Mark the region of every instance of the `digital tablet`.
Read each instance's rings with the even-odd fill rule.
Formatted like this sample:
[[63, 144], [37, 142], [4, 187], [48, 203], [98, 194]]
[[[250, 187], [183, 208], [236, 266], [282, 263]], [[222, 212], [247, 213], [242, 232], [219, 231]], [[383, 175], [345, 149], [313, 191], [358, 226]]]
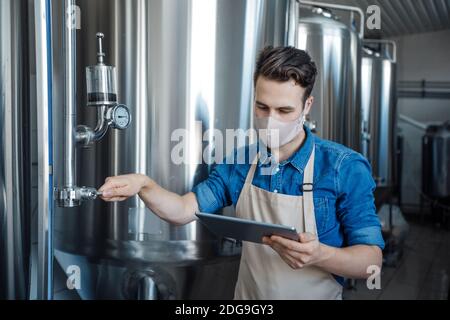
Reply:
[[214, 233], [219, 236], [231, 238], [238, 240], [258, 243], [262, 243], [262, 238], [265, 236], [277, 235], [292, 240], [299, 241], [298, 233], [294, 227], [260, 222], [251, 220], [225, 216], [214, 214], [200, 213], [196, 213], [196, 215], [207, 228]]

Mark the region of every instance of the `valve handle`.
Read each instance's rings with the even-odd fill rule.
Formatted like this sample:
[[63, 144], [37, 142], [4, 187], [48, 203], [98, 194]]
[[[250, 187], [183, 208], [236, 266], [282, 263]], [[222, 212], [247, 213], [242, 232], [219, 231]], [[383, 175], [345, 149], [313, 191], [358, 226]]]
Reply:
[[103, 51], [102, 41], [104, 37], [104, 34], [100, 32], [99, 31], [96, 35], [98, 42], [98, 46], [97, 55], [98, 63], [102, 65], [104, 64], [104, 60], [105, 54]]

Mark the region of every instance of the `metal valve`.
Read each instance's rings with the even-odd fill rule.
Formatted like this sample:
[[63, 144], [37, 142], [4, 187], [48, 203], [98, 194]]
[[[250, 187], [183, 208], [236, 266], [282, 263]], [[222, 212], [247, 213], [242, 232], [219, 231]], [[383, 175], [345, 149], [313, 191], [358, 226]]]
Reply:
[[102, 40], [104, 38], [104, 34], [100, 32], [99, 31], [96, 35], [97, 37], [98, 43], [97, 60], [99, 65], [103, 65], [104, 64], [104, 60], [105, 54], [103, 51]]
[[[117, 103], [116, 71], [115, 67], [105, 65], [105, 53], [103, 50], [103, 44], [104, 34], [100, 32], [96, 34], [98, 47], [97, 50], [97, 64], [86, 68], [87, 102], [87, 106], [97, 107], [97, 124], [95, 128], [84, 125], [80, 125], [76, 128], [75, 139], [77, 146], [88, 147], [94, 142], [101, 140], [106, 134], [110, 127], [121, 130], [127, 129], [131, 122], [131, 114], [128, 108], [124, 105]], [[101, 194], [95, 188], [85, 187], [77, 187], [73, 181], [69, 181], [65, 186], [54, 189], [54, 197], [58, 206], [63, 207], [72, 207], [79, 206], [84, 200], [94, 200]]]
[[97, 33], [98, 48], [97, 49], [97, 64], [86, 68], [87, 99], [88, 97], [87, 105], [95, 107], [117, 105], [117, 90], [116, 79], [117, 79], [115, 67], [105, 65], [104, 61], [105, 55], [103, 51], [103, 43], [104, 33]]
[[63, 207], [73, 207], [78, 206], [84, 201], [95, 200], [99, 196], [101, 196], [101, 192], [98, 192], [95, 188], [87, 187], [68, 187], [61, 189], [54, 189], [54, 197], [56, 201], [58, 206]]
[[100, 32], [96, 34], [97, 40], [97, 65], [86, 67], [87, 98], [88, 96], [87, 106], [98, 107], [97, 124], [96, 128], [91, 128], [84, 125], [77, 126], [76, 139], [78, 145], [86, 147], [90, 146], [93, 142], [101, 140], [106, 134], [109, 128], [124, 130], [131, 124], [131, 113], [125, 105], [117, 103], [116, 72], [115, 67], [105, 65], [104, 61], [105, 55], [103, 48], [103, 42], [104, 34]]

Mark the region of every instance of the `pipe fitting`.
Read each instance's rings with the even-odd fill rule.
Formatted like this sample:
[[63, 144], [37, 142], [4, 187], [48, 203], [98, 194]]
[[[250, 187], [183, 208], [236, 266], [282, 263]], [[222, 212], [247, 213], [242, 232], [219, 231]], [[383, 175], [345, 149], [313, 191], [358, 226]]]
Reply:
[[94, 188], [88, 187], [66, 187], [59, 189], [55, 187], [54, 193], [54, 197], [58, 207], [75, 207], [80, 205], [84, 201], [91, 200], [95, 200], [100, 193]]
[[111, 126], [112, 122], [110, 118], [108, 118], [108, 112], [109, 108], [107, 106], [103, 106], [98, 109], [98, 116], [97, 125], [95, 129], [89, 127], [84, 125], [77, 126], [76, 133], [76, 141], [79, 146], [87, 147], [93, 144], [94, 142], [99, 141], [105, 136], [108, 131], [109, 127]]
[[298, 0], [300, 4], [314, 7], [329, 8], [337, 10], [353, 12], [351, 13], [357, 13], [360, 17], [359, 29], [360, 29], [358, 33], [361, 40], [364, 39], [365, 25], [365, 17], [364, 13], [361, 8], [354, 6], [350, 6], [338, 4], [327, 3], [315, 1], [307, 0]]

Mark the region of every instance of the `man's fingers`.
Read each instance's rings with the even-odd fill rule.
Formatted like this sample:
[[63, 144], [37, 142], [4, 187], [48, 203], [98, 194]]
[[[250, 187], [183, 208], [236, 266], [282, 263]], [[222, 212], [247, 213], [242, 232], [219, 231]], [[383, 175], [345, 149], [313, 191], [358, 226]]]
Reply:
[[271, 236], [271, 241], [281, 245], [290, 250], [297, 250], [300, 246], [298, 245], [302, 245], [299, 242], [291, 240], [278, 236]]
[[281, 245], [275, 242], [272, 242], [270, 246], [276, 251], [280, 254], [284, 252], [285, 251], [286, 251], [285, 247], [284, 247]]
[[310, 257], [309, 255], [300, 253], [293, 251], [285, 251], [285, 254], [295, 261], [297, 262], [297, 266], [301, 268], [309, 263], [311, 258]]
[[300, 242], [304, 243], [309, 242], [316, 240], [316, 236], [310, 233], [301, 233], [299, 234]]
[[273, 243], [272, 246], [272, 247], [275, 251], [281, 255], [285, 255], [287, 256], [293, 261], [297, 263], [300, 262], [303, 264], [306, 262], [306, 255], [293, 250], [286, 249], [285, 247], [277, 243]]
[[127, 192], [126, 187], [120, 187], [122, 188], [118, 188], [106, 189], [102, 191], [102, 198], [106, 198], [106, 199], [110, 198], [119, 197], [126, 197], [128, 196]]
[[108, 182], [101, 186], [98, 190], [100, 192], [104, 192], [104, 191], [112, 189], [118, 187], [111, 181], [109, 182]]
[[101, 192], [105, 190], [124, 187], [127, 185], [120, 177], [109, 177], [107, 178], [106, 178], [105, 182], [99, 189]]
[[306, 256], [300, 253], [288, 249], [284, 246], [276, 242], [269, 240], [264, 241], [271, 246], [271, 247], [291, 268], [296, 269], [303, 268], [307, 261], [306, 260]]
[[[277, 247], [277, 249], [274, 249], [279, 255], [291, 268], [296, 269], [303, 268], [304, 264], [301, 259], [295, 257], [295, 253], [285, 250], [281, 249], [283, 248]], [[274, 246], [278, 246], [275, 243]], [[274, 248], [273, 245], [272, 248]]]
[[287, 263], [291, 268], [295, 269], [299, 266], [298, 265], [297, 261], [278, 247], [275, 245], [271, 245], [272, 249], [277, 252], [277, 253], [285, 263]]
[[127, 199], [127, 197], [115, 197], [111, 198], [102, 198], [104, 201], [109, 202], [118, 202], [123, 201]]
[[302, 243], [295, 241], [283, 238], [284, 237], [275, 236], [271, 236], [271, 241], [280, 245], [284, 247], [285, 249], [302, 253], [311, 254], [311, 247], [309, 243]]
[[285, 262], [286, 263], [293, 269], [297, 269], [297, 263], [289, 257], [287, 256], [280, 255], [280, 256]]
[[102, 191], [102, 194], [103, 198], [111, 198], [119, 196], [120, 194], [119, 190], [115, 189], [106, 189]]

